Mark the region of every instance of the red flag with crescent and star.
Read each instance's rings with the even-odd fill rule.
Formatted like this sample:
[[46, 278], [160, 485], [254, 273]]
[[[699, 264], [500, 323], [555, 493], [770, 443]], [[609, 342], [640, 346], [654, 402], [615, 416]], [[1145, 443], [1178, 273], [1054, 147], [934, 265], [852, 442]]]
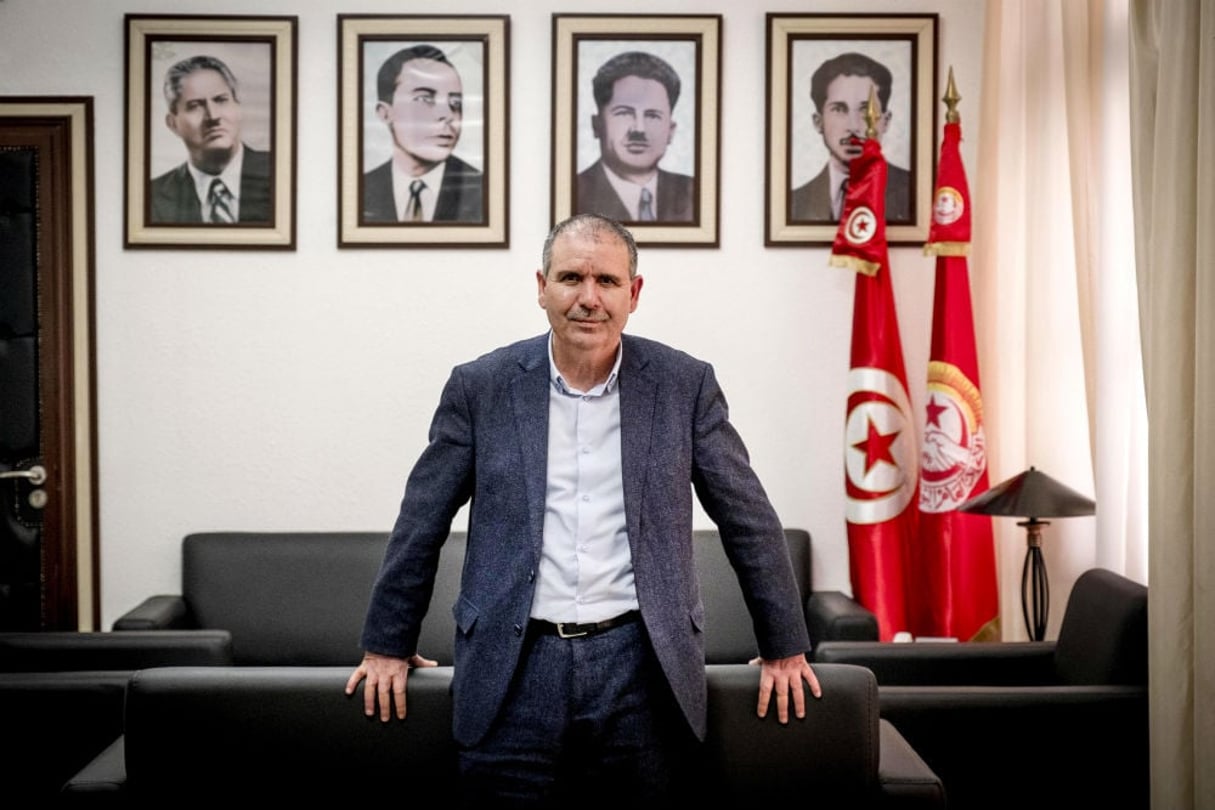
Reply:
[[971, 215], [967, 180], [960, 153], [961, 124], [953, 120], [945, 125], [929, 237], [924, 253], [936, 256], [933, 325], [920, 463], [919, 525], [909, 558], [909, 615], [913, 635], [950, 637], [962, 640], [999, 640], [999, 608], [991, 516], [958, 512], [957, 506], [988, 489], [986, 442], [967, 262], [971, 235]]
[[829, 261], [832, 266], [856, 269], [851, 355], [845, 436], [846, 511], [851, 583], [854, 598], [877, 616], [880, 640], [889, 641], [899, 631], [908, 630], [905, 556], [916, 526], [917, 447], [889, 267], [885, 225], [885, 199], [887, 167], [878, 138], [865, 139], [862, 150], [850, 163], [848, 188], [840, 223]]

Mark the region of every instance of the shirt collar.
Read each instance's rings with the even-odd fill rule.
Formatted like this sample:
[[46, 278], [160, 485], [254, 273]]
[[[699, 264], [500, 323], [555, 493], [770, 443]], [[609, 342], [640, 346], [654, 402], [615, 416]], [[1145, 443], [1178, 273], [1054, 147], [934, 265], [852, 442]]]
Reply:
[[656, 170], [648, 182], [644, 184], [638, 184], [620, 177], [603, 162], [603, 167], [606, 177], [628, 211], [631, 218], [639, 219], [640, 215], [639, 210], [641, 190], [645, 188], [650, 191], [653, 206], [657, 211], [657, 184], [658, 174]]
[[215, 175], [202, 172], [189, 161], [185, 162], [195, 185], [196, 192], [206, 211], [211, 184], [217, 177], [222, 180], [239, 206], [241, 186], [240, 180], [243, 163], [243, 144], [239, 144], [235, 155], [219, 175]]
[[425, 222], [433, 221], [438, 192], [442, 184], [447, 160], [440, 161], [430, 170], [416, 178], [407, 174], [398, 168], [394, 159], [392, 164], [394, 199], [398, 221], [404, 220], [406, 210], [411, 196], [410, 185], [414, 179], [422, 180], [429, 194], [423, 194], [421, 198]]

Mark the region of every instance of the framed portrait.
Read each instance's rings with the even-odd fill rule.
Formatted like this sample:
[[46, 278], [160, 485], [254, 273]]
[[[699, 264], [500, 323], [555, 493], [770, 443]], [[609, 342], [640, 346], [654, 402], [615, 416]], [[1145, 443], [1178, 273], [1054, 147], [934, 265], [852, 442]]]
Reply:
[[238, 248], [295, 249], [296, 217], [297, 18], [292, 16], [160, 16], [129, 14], [125, 17], [126, 59], [126, 92], [124, 198], [124, 243], [127, 248]]
[[717, 247], [719, 241], [721, 15], [553, 15], [553, 124], [551, 210], [553, 224], [577, 213], [598, 213], [626, 223], [640, 245]]
[[509, 238], [508, 206], [509, 16], [338, 15], [339, 64], [338, 161], [339, 247], [508, 247]]
[[935, 163], [937, 15], [800, 15], [768, 13], [767, 18], [767, 92], [765, 245], [831, 245], [838, 229], [839, 209], [846, 186], [848, 162], [860, 151], [852, 137], [866, 138], [865, 110], [871, 91], [880, 109], [873, 125], [889, 168], [886, 195], [887, 240], [891, 244], [923, 244], [928, 234]]

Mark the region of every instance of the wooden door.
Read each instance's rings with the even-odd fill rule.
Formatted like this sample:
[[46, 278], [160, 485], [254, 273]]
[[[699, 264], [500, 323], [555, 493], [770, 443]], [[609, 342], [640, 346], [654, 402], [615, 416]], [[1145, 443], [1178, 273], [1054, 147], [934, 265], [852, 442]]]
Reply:
[[92, 98], [0, 97], [0, 630], [93, 630], [99, 620], [95, 406], [93, 373]]

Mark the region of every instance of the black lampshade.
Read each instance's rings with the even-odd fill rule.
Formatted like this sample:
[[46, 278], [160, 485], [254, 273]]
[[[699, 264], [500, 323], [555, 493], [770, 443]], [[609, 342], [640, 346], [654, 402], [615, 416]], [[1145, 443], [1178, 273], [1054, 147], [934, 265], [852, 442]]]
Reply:
[[1009, 479], [970, 499], [958, 507], [958, 511], [991, 515], [1036, 518], [1088, 516], [1095, 514], [1095, 501], [1073, 490], [1031, 466], [1028, 470]]

